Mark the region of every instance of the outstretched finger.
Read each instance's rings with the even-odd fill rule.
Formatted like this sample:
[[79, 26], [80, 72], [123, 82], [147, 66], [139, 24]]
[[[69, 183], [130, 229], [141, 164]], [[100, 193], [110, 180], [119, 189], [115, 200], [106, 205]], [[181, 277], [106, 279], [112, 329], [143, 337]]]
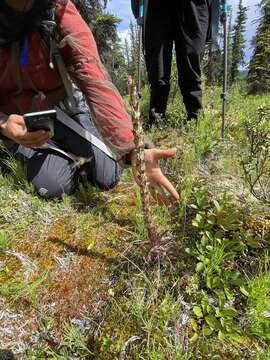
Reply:
[[170, 148], [172, 149], [167, 149], [163, 150], [161, 149], [156, 149], [155, 155], [157, 159], [168, 158], [172, 157], [176, 155], [177, 150], [176, 148]]
[[178, 193], [169, 180], [162, 174], [161, 174], [158, 180], [158, 183], [159, 185], [164, 187], [174, 200], [178, 201], [179, 199], [179, 195]]

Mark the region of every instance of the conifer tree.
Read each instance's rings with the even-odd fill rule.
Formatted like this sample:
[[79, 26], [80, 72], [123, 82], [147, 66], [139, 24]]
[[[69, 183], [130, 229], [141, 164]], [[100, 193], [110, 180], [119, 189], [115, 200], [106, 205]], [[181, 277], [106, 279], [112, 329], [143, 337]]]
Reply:
[[[125, 57], [127, 68], [128, 74], [131, 75], [136, 78], [138, 70], [139, 48], [139, 44], [138, 29], [137, 25], [133, 22], [130, 22], [129, 30], [128, 33], [128, 37], [125, 42], [123, 52]], [[147, 74], [146, 72], [144, 58], [143, 54], [141, 54], [142, 75], [142, 84], [144, 85], [147, 81]]]
[[249, 93], [254, 94], [270, 92], [270, 0], [265, 0], [261, 2], [262, 16], [258, 27], [257, 32], [253, 40], [254, 49], [254, 53], [249, 65], [248, 83], [249, 87]]
[[120, 21], [119, 18], [110, 14], [105, 11], [107, 2], [107, 0], [72, 0], [86, 23], [88, 24], [92, 31], [96, 41], [100, 56], [104, 64], [106, 65], [106, 61], [108, 58], [108, 54], [114, 50], [115, 45], [118, 40], [117, 30], [117, 26]]
[[95, 18], [98, 14], [102, 13], [106, 5], [103, 0], [73, 0], [74, 3], [86, 23], [92, 28], [93, 26], [93, 22]]
[[247, 17], [247, 7], [243, 6], [243, 1], [239, 0], [238, 11], [237, 15], [236, 22], [233, 29], [232, 52], [232, 58], [230, 76], [231, 83], [233, 83], [236, 79], [239, 74], [239, 66], [244, 65], [245, 61], [245, 55], [244, 51], [245, 45], [245, 36], [244, 36]]
[[[210, 86], [221, 85], [223, 80], [223, 75], [224, 67], [223, 62], [224, 58], [223, 47], [224, 36], [223, 31], [223, 26], [220, 21], [219, 27], [218, 42], [219, 46], [217, 47], [213, 46], [212, 42], [206, 45], [205, 51], [205, 55], [202, 63], [203, 71], [206, 76], [206, 84]], [[228, 13], [228, 72], [228, 79], [230, 83], [230, 72], [232, 61], [232, 8], [233, 7], [229, 6]]]
[[228, 18], [229, 18], [228, 25], [228, 82], [230, 86], [232, 82], [231, 78], [231, 74], [233, 55], [233, 51], [232, 47], [233, 43], [233, 29], [232, 20], [233, 16], [232, 7], [230, 6]]

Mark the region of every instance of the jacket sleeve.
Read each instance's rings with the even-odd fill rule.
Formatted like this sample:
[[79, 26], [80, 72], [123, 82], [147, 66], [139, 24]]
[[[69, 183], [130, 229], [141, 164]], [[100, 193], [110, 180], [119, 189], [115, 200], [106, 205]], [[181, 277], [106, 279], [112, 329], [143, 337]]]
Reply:
[[110, 80], [103, 66], [99, 57], [95, 41], [89, 28], [83, 20], [75, 7], [70, 0], [66, 1], [58, 0], [56, 8], [57, 34], [59, 47], [71, 78], [84, 94], [89, 105], [93, 119], [104, 140], [111, 149], [117, 156], [120, 159], [130, 152], [134, 147], [132, 122], [119, 93]]

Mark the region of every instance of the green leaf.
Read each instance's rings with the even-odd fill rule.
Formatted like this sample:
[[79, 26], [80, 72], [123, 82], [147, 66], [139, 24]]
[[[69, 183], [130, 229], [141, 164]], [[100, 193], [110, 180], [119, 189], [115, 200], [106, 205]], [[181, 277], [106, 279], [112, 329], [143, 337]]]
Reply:
[[108, 290], [108, 294], [112, 297], [114, 297], [115, 294], [112, 288], [109, 288]]
[[202, 332], [203, 336], [208, 337], [206, 336], [210, 336], [213, 332], [213, 329], [210, 328], [206, 326], [205, 325], [202, 329]]
[[191, 248], [185, 248], [185, 252], [190, 255], [193, 255], [193, 252]]
[[194, 306], [193, 309], [194, 314], [199, 318], [202, 318], [203, 317], [203, 313], [201, 307], [199, 306]]
[[225, 326], [225, 328], [227, 333], [229, 334], [233, 333], [233, 327], [231, 323]]
[[198, 262], [200, 263], [197, 263], [196, 267], [196, 271], [199, 272], [203, 270], [204, 268], [204, 264], [202, 262]]
[[212, 288], [215, 288], [220, 286], [221, 282], [221, 278], [219, 276], [215, 276], [212, 281]]
[[213, 202], [215, 206], [217, 211], [221, 211], [221, 207], [217, 200], [213, 200]]
[[196, 320], [192, 318], [191, 318], [189, 322], [192, 329], [196, 332], [198, 329], [198, 325]]
[[215, 330], [221, 329], [220, 328], [220, 324], [219, 322], [214, 315], [210, 314], [206, 316], [205, 319], [206, 322], [210, 327], [211, 328]]
[[220, 308], [216, 308], [215, 314], [216, 312], [216, 317], [221, 317], [222, 315]]
[[207, 236], [205, 235], [203, 235], [201, 239], [201, 244], [204, 248], [205, 247], [208, 245], [209, 240]]
[[226, 296], [229, 301], [233, 301], [234, 297], [232, 292], [230, 291], [228, 287], [225, 287], [224, 289]]
[[87, 249], [89, 250], [87, 251], [91, 251], [95, 248], [96, 242], [95, 244], [95, 240], [92, 240], [88, 245]]
[[226, 338], [226, 334], [221, 330], [219, 330], [218, 333], [218, 337], [220, 340], [224, 340]]
[[223, 328], [225, 328], [227, 324], [227, 322], [225, 318], [221, 317], [220, 320], [220, 322]]
[[195, 332], [191, 338], [190, 337], [190, 342], [193, 343], [195, 343], [197, 341], [198, 337], [199, 337], [197, 333]]
[[212, 274], [206, 277], [206, 286], [210, 289], [212, 289], [213, 285], [212, 287], [213, 279]]
[[235, 332], [230, 333], [228, 335], [230, 339], [231, 337], [231, 339], [240, 343], [243, 343], [243, 339], [241, 335]]
[[195, 219], [192, 221], [192, 225], [195, 227], [201, 227], [203, 223], [203, 218], [201, 214], [197, 214]]
[[199, 227], [199, 223], [195, 220], [192, 221], [192, 226], [195, 227], [199, 228], [197, 227]]
[[214, 214], [210, 214], [209, 216], [208, 214], [207, 221], [210, 225], [214, 225], [216, 222], [216, 216]]
[[224, 292], [218, 289], [215, 289], [214, 291], [218, 298], [218, 306], [221, 308], [223, 308], [225, 304], [226, 300], [226, 298]]
[[237, 317], [239, 315], [236, 309], [235, 309], [231, 307], [226, 307], [222, 312], [222, 316], [233, 318]]
[[241, 293], [247, 297], [249, 297], [249, 293], [247, 289], [245, 287], [241, 286], [240, 289]]
[[[204, 295], [201, 301], [201, 305], [203, 312], [204, 313], [210, 312], [208, 310], [209, 304], [209, 300], [207, 295]], [[210, 309], [211, 311], [211, 308]]]

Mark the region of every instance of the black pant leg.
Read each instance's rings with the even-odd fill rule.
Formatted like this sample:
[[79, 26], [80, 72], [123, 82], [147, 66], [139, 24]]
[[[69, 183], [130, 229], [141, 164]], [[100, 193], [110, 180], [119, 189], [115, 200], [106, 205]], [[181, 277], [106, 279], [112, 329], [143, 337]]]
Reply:
[[145, 58], [149, 81], [151, 88], [150, 110], [149, 115], [150, 123], [154, 123], [155, 119], [152, 112], [152, 108], [157, 113], [162, 115], [164, 117], [165, 115], [170, 87], [171, 63], [172, 57], [173, 37], [171, 16], [170, 7], [164, 0], [150, 0], [149, 2], [145, 27]]
[[175, 22], [175, 42], [179, 81], [179, 85], [183, 98], [183, 99], [189, 118], [197, 118], [199, 110], [201, 109], [202, 103], [201, 80], [201, 69], [200, 65], [201, 57], [205, 46], [209, 22], [209, 8], [207, 0], [192, 0], [178, 1], [176, 0]]
[[77, 185], [78, 174], [71, 161], [55, 152], [53, 150], [47, 149], [43, 151], [39, 151], [38, 149], [31, 149], [20, 145], [13, 148], [11, 152], [15, 158], [21, 162], [25, 167], [28, 180], [32, 183], [37, 192], [44, 198], [56, 198], [61, 197], [62, 194], [70, 194]]
[[[86, 174], [89, 181], [96, 186], [103, 190], [109, 189], [115, 186], [119, 181], [121, 173], [121, 168], [118, 163], [107, 155], [102, 151], [84, 139], [62, 123], [58, 121], [54, 139], [61, 148], [75, 155], [91, 159], [86, 164], [80, 167], [79, 171]], [[97, 129], [91, 119], [91, 116], [89, 108], [81, 92], [77, 90], [74, 95], [74, 99], [77, 107], [82, 109], [86, 112], [73, 116], [74, 120], [96, 137], [102, 140], [102, 139]]]
[[[10, 152], [26, 167], [27, 177], [40, 195], [46, 198], [52, 198], [59, 197], [63, 194], [69, 194], [76, 188], [81, 171], [87, 174], [89, 181], [94, 185], [105, 190], [114, 186], [118, 183], [121, 173], [121, 169], [118, 163], [109, 157], [100, 150], [81, 137], [69, 128], [60, 122], [55, 122], [55, 133], [53, 140], [59, 148], [78, 156], [91, 159], [86, 164], [79, 168], [74, 167], [74, 163], [68, 158], [54, 150], [48, 149], [41, 150], [35, 149], [30, 149], [23, 146], [15, 146]], [[78, 90], [75, 94], [75, 100], [79, 108], [85, 108], [86, 112], [75, 116], [75, 119], [92, 134], [100, 138], [100, 136], [90, 117], [89, 110], [81, 94]]]
[[[69, 129], [65, 130], [69, 132], [69, 136], [66, 137], [67, 147], [68, 151], [76, 155], [91, 159], [91, 160], [80, 168], [80, 172], [86, 174], [88, 179], [93, 185], [98, 187], [102, 190], [106, 190], [112, 188], [119, 182], [121, 173], [122, 171], [120, 165], [101, 150], [84, 139]], [[88, 113], [76, 115], [76, 120], [86, 129], [92, 134], [102, 140], [100, 135], [91, 120], [89, 111]]]

